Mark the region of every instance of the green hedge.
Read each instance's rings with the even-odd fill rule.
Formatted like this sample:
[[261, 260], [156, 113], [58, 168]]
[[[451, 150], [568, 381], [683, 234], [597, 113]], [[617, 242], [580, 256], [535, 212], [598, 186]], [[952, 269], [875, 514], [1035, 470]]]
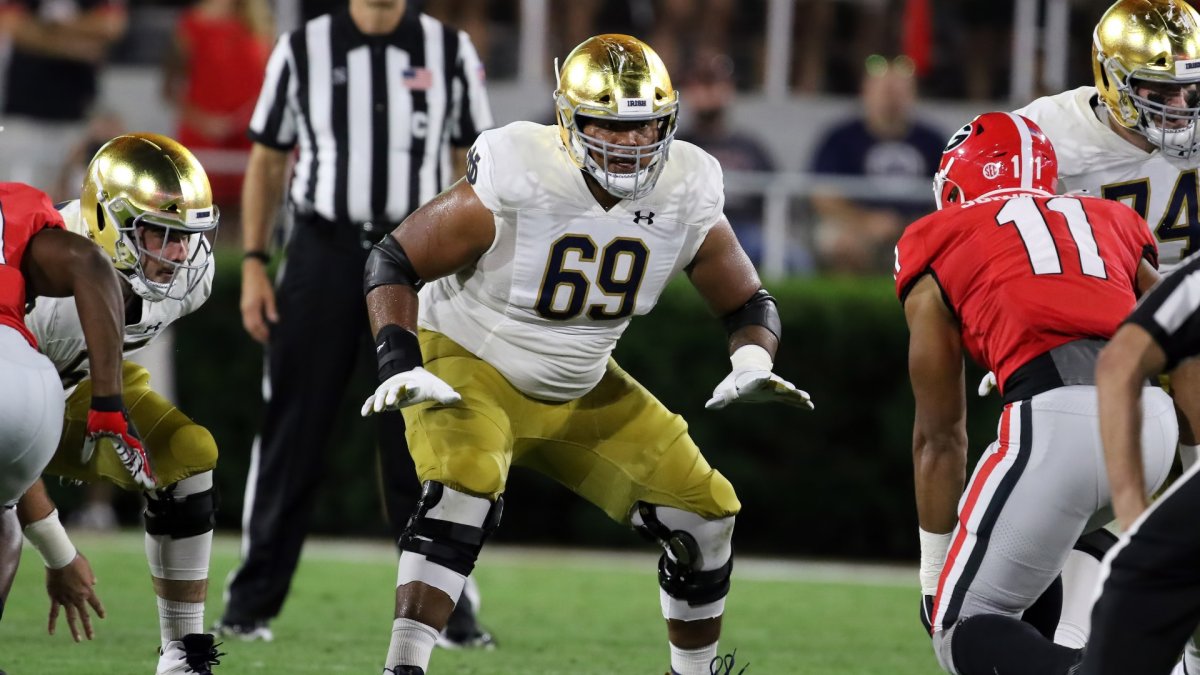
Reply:
[[[907, 331], [889, 279], [804, 279], [769, 284], [779, 301], [785, 334], [775, 370], [813, 395], [815, 413], [779, 406], [734, 406], [722, 411], [706, 411], [702, 405], [729, 368], [723, 331], [686, 281], [669, 287], [653, 314], [635, 319], [617, 350], [616, 359], [672, 409], [684, 415], [707, 458], [733, 482], [744, 505], [736, 531], [740, 551], [836, 557], [915, 557], [916, 533], [910, 448], [913, 405], [906, 370]], [[221, 525], [238, 528], [250, 447], [261, 413], [262, 350], [242, 331], [238, 310], [239, 266], [226, 256], [219, 268], [212, 299], [200, 312], [179, 322], [177, 374], [181, 408], [214, 432], [222, 451], [217, 477], [222, 496]], [[356, 416], [361, 401], [373, 388], [372, 372], [364, 352], [327, 456], [327, 475], [313, 521], [313, 531], [385, 536], [375, 477], [374, 426]], [[636, 544], [637, 538], [549, 480], [517, 468], [511, 479], [498, 541], [598, 545]], [[973, 456], [994, 437], [999, 400], [980, 401], [969, 396]], [[967, 373], [971, 390], [979, 371]]]

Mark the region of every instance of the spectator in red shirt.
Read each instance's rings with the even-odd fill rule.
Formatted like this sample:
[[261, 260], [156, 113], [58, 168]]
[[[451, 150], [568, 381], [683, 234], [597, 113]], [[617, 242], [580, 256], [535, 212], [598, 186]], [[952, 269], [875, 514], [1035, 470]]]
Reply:
[[175, 138], [198, 155], [208, 171], [215, 200], [224, 210], [238, 206], [245, 157], [216, 155], [205, 150], [249, 151], [251, 144], [245, 133], [261, 87], [273, 36], [272, 22], [266, 0], [201, 0], [182, 15], [176, 32], [174, 45], [164, 70], [163, 97], [178, 107], [179, 127]]

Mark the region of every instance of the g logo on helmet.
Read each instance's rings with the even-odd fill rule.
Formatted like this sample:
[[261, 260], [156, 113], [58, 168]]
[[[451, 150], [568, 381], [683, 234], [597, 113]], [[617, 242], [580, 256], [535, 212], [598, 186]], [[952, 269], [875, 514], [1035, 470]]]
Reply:
[[994, 180], [1002, 174], [1003, 170], [1003, 162], [990, 162], [984, 165], [982, 169], [982, 173], [985, 178], [989, 180]]
[[958, 147], [960, 145], [970, 136], [972, 125], [969, 123], [959, 129], [951, 138], [942, 153], [947, 153]]

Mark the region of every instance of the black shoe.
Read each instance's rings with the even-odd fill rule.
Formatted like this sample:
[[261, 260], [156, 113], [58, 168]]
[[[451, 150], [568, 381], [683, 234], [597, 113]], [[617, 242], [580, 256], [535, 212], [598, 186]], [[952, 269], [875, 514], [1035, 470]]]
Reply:
[[425, 675], [424, 670], [418, 666], [408, 665], [400, 665], [392, 669], [385, 668], [382, 675]]
[[230, 622], [223, 619], [214, 623], [210, 629], [213, 634], [217, 636], [249, 642], [257, 641], [272, 642], [274, 636], [266, 620], [254, 621], [242, 623]]
[[173, 675], [177, 673], [192, 673], [196, 675], [212, 675], [212, 666], [221, 664], [219, 658], [225, 654], [217, 650], [219, 644], [214, 644], [214, 637], [210, 634], [190, 634], [177, 641], [171, 641], [162, 652], [157, 671], [158, 675]]
[[436, 645], [446, 649], [480, 649], [489, 650], [494, 649], [497, 645], [493, 636], [479, 625], [475, 612], [475, 605], [465, 592], [460, 598], [448, 620], [446, 628], [439, 634]]

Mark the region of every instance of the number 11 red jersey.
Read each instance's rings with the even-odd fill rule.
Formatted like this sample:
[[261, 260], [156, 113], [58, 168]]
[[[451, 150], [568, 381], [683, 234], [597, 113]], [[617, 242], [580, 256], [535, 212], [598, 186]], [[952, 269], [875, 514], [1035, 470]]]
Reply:
[[47, 227], [65, 228], [64, 221], [45, 193], [22, 183], [0, 183], [0, 325], [9, 326], [19, 331], [36, 348], [36, 341], [25, 325], [24, 320], [26, 297], [26, 283], [21, 267], [23, 255], [30, 240], [36, 233]]
[[1157, 247], [1145, 221], [1123, 203], [1096, 198], [1015, 192], [946, 208], [913, 223], [905, 230], [897, 246], [896, 289], [902, 302], [917, 280], [927, 273], [934, 275], [948, 305], [960, 321], [964, 347], [978, 363], [994, 372], [1002, 389], [1009, 376], [1022, 365], [1053, 348], [1078, 339], [1109, 339], [1135, 305], [1137, 268], [1143, 258], [1156, 265]]

